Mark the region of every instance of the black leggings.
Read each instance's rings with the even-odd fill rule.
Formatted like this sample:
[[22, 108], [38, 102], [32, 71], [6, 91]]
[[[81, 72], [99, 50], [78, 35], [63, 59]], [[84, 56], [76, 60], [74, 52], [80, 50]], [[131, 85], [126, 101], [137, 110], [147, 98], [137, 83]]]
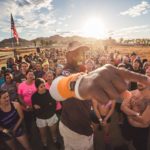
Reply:
[[137, 150], [147, 150], [148, 140], [149, 132], [149, 128], [138, 128], [131, 126], [128, 122], [127, 117], [124, 121], [124, 122], [121, 128], [122, 134], [125, 139], [129, 141], [132, 141], [134, 146], [136, 149]]

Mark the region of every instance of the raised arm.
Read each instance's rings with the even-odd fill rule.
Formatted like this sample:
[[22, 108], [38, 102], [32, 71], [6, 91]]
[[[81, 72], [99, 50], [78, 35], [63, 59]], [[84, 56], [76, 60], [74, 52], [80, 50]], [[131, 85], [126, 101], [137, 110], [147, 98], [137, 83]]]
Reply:
[[[111, 65], [104, 65], [104, 66], [93, 71], [88, 74], [84, 75], [75, 74], [67, 77], [59, 77], [55, 79], [52, 83], [50, 90], [51, 96], [55, 99], [65, 100], [72, 97], [75, 97], [79, 99], [91, 99], [93, 98], [102, 103], [107, 103], [110, 99], [114, 99], [119, 98], [121, 94], [127, 90], [127, 85], [126, 81], [134, 81], [142, 83], [146, 85], [150, 85], [150, 79], [146, 76], [136, 73], [123, 69], [117, 69], [115, 66]], [[74, 85], [72, 81], [76, 81], [74, 83]]]

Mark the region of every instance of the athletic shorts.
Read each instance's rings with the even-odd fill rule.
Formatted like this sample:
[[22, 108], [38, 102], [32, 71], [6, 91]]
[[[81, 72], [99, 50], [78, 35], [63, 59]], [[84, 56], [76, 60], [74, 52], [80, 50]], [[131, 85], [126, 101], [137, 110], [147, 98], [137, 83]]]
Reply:
[[16, 130], [15, 134], [9, 133], [9, 135], [6, 134], [2, 132], [0, 132], [0, 139], [4, 140], [2, 141], [7, 141], [13, 139], [11, 138], [16, 138], [21, 136], [25, 134], [25, 131], [23, 126], [22, 125]]
[[38, 128], [41, 128], [49, 126], [50, 127], [57, 123], [58, 122], [58, 118], [56, 114], [53, 115], [53, 116], [47, 119], [44, 119], [36, 118], [36, 124]]

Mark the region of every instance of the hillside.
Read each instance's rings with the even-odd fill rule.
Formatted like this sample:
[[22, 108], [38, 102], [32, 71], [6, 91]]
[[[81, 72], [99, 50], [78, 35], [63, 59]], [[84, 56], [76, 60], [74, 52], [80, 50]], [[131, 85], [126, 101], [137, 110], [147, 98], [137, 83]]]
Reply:
[[[90, 43], [98, 40], [94, 39], [95, 38], [88, 38], [77, 36], [65, 37], [58, 35], [53, 35], [55, 36], [45, 37], [39, 37], [35, 39], [28, 41], [30, 40], [22, 39], [20, 37], [19, 41], [19, 45], [16, 47], [25, 47], [36, 46], [34, 47], [41, 46], [51, 46], [53, 44], [57, 44], [68, 45], [70, 42], [75, 41], [80, 41], [82, 43]], [[8, 47], [12, 47], [12, 40], [14, 44], [15, 47], [16, 45], [16, 43], [14, 39], [12, 38], [8, 38], [10, 39], [5, 39], [0, 42], [0, 47], [3, 48]]]
[[[16, 46], [16, 42], [14, 38], [8, 38], [10, 39], [5, 39], [0, 42], [0, 47], [11, 47], [13, 46], [11, 45]], [[25, 39], [19, 38], [19, 46], [23, 46], [21, 47], [26, 46], [32, 46], [33, 45], [32, 41], [29, 41]]]
[[[102, 49], [107, 45], [109, 51], [118, 51], [122, 54], [129, 54], [134, 51], [135, 52], [141, 56], [142, 58], [146, 58], [150, 60], [150, 46], [146, 45], [148, 46], [139, 45], [123, 44], [118, 43], [113, 39], [110, 38], [106, 40], [99, 40], [92, 38], [83, 37], [79, 36], [75, 36], [65, 37], [58, 35], [53, 35], [55, 36], [45, 37], [41, 37], [28, 41], [30, 40], [23, 39], [19, 39], [20, 43], [20, 45], [16, 47], [17, 52], [21, 54], [26, 52], [26, 53], [32, 49], [31, 52], [34, 51], [36, 47], [47, 48], [66, 48], [70, 42], [74, 41], [78, 41], [81, 43], [86, 44], [92, 49], [90, 50]], [[0, 61], [3, 57], [3, 59], [11, 55], [7, 52], [11, 52], [12, 54], [13, 49], [11, 48], [12, 46], [12, 40], [15, 40], [13, 39], [6, 39], [0, 42]]]

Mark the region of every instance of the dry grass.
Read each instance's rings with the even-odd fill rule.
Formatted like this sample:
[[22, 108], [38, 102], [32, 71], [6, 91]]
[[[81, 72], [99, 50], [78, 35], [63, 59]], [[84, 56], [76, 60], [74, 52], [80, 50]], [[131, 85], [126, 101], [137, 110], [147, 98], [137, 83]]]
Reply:
[[109, 50], [113, 50], [114, 52], [114, 50], [118, 51], [122, 54], [131, 54], [133, 52], [137, 53], [141, 58], [145, 58], [149, 60], [150, 60], [150, 47], [142, 46], [113, 46], [109, 48], [111, 49]]
[[[142, 58], [144, 59], [145, 58], [149, 60], [150, 60], [150, 47], [146, 46], [110, 46], [109, 45], [108, 50], [113, 51], [115, 50], [120, 52], [120, 53], [124, 55], [125, 54], [130, 54], [134, 51], [136, 53]], [[0, 49], [0, 60], [1, 66], [3, 63], [3, 66], [6, 62], [6, 59], [4, 58], [13, 57], [13, 51], [9, 49], [10, 50], [6, 49]], [[23, 49], [17, 50], [18, 53], [23, 56], [24, 55], [35, 52], [35, 49], [33, 48], [29, 48], [27, 49]], [[2, 58], [1, 56], [5, 54], [3, 53], [7, 54], [5, 56], [7, 57]], [[9, 51], [9, 56], [8, 54]], [[10, 54], [11, 52], [11, 56]]]

